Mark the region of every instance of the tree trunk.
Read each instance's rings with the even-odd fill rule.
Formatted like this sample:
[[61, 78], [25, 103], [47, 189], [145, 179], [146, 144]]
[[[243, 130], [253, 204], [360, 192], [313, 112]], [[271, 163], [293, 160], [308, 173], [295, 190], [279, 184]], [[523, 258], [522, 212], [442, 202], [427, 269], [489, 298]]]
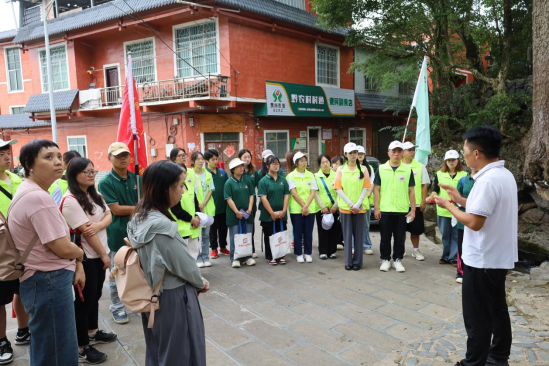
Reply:
[[532, 183], [538, 183], [537, 186], [542, 186], [547, 187], [547, 182], [549, 182], [549, 168], [548, 164], [549, 158], [549, 82], [549, 40], [549, 2], [545, 0], [535, 0], [533, 7], [533, 122], [528, 139], [526, 147], [526, 157], [523, 171], [527, 180]]

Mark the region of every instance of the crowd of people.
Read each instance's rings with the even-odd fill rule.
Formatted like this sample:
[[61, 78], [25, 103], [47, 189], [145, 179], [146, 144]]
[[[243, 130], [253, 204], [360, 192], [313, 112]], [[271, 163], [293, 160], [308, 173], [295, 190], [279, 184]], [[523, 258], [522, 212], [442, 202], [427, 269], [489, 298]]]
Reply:
[[[47, 140], [33, 140], [22, 147], [19, 160], [24, 169], [24, 181], [8, 170], [12, 159], [9, 147], [18, 141], [0, 141], [0, 211], [7, 217], [11, 235], [20, 254], [29, 252], [23, 276], [19, 280], [1, 282], [0, 335], [0, 365], [13, 361], [13, 350], [6, 336], [6, 305], [13, 301], [18, 327], [15, 345], [30, 344], [31, 365], [75, 365], [79, 363], [101, 363], [108, 357], [94, 345], [116, 341], [117, 335], [98, 328], [98, 309], [107, 268], [113, 270], [115, 254], [128, 240], [137, 251], [145, 276], [151, 288], [161, 284], [160, 303], [153, 329], [148, 327], [150, 313], [141, 316], [145, 336], [147, 365], [206, 364], [204, 326], [197, 296], [209, 290], [209, 285], [199, 271], [221, 256], [229, 256], [232, 268], [256, 265], [255, 218], [258, 210], [266, 261], [271, 266], [286, 265], [289, 252], [274, 256], [268, 241], [275, 233], [288, 231], [288, 215], [292, 225], [292, 250], [298, 263], [313, 263], [313, 232], [316, 221], [318, 236], [318, 258], [323, 261], [337, 258], [338, 249], [344, 249], [345, 269], [359, 271], [364, 267], [364, 255], [374, 255], [369, 231], [371, 213], [379, 222], [381, 271], [404, 272], [405, 239], [408, 231], [413, 247], [412, 257], [420, 262], [425, 259], [419, 248], [419, 237], [425, 231], [423, 213], [428, 203], [437, 203], [437, 220], [442, 236], [444, 250], [438, 263], [456, 266], [456, 282], [466, 284], [469, 275], [468, 297], [480, 296], [472, 281], [497, 282], [497, 291], [489, 289], [481, 295], [488, 303], [480, 304], [478, 299], [464, 299], [464, 316], [469, 338], [467, 358], [487, 359], [492, 330], [479, 330], [478, 324], [486, 325], [487, 318], [505, 321], [504, 274], [509, 267], [507, 253], [493, 253], [495, 267], [484, 267], [489, 261], [474, 251], [483, 252], [480, 245], [463, 247], [463, 243], [483, 241], [485, 237], [472, 235], [484, 225], [494, 225], [490, 209], [479, 204], [482, 199], [476, 193], [474, 211], [470, 206], [473, 185], [487, 168], [473, 159], [471, 153], [486, 164], [496, 164], [499, 153], [489, 148], [497, 138], [490, 129], [470, 134], [464, 146], [464, 156], [472, 173], [465, 173], [457, 150], [446, 151], [443, 166], [435, 175], [432, 194], [428, 195], [430, 180], [426, 167], [414, 159], [416, 146], [410, 142], [393, 141], [388, 147], [388, 161], [375, 170], [367, 162], [364, 147], [350, 142], [343, 147], [343, 156], [319, 155], [317, 172], [310, 172], [308, 156], [300, 151], [286, 153], [286, 175], [277, 156], [270, 150], [263, 151], [261, 168], [254, 167], [250, 150], [243, 149], [228, 163], [229, 173], [219, 165], [219, 152], [214, 149], [193, 152], [189, 157], [184, 149], [173, 148], [168, 161], [155, 162], [145, 170], [142, 179], [127, 169], [131, 160], [129, 147], [119, 141], [111, 144], [107, 153], [113, 168], [97, 184], [94, 163], [71, 150], [62, 155], [57, 144]], [[114, 323], [125, 324], [131, 320], [119, 295], [115, 278], [109, 278], [110, 309]], [[235, 236], [252, 232], [252, 250], [249, 256], [235, 257]], [[505, 326], [493, 330], [505, 332], [491, 356], [503, 359], [510, 336]], [[499, 268], [493, 275], [479, 272], [479, 268]]]

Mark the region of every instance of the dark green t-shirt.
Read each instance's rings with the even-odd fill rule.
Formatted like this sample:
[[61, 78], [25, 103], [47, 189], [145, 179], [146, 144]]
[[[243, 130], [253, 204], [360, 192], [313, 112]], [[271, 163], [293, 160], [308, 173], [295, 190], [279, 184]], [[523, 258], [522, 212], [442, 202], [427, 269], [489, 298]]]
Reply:
[[[287, 180], [282, 176], [278, 175], [276, 180], [270, 175], [268, 174], [260, 180], [258, 187], [258, 197], [266, 196], [271, 207], [275, 212], [283, 210], [285, 196], [289, 195], [289, 186]], [[259, 201], [260, 221], [268, 222], [272, 222], [272, 219], [268, 211], [264, 208], [260, 197]], [[282, 220], [287, 221], [287, 213]]]
[[217, 168], [215, 173], [206, 167], [207, 171], [212, 174], [215, 189], [212, 193], [216, 210], [215, 211], [215, 215], [221, 214], [226, 212], [226, 202], [224, 196], [224, 185], [228, 178], [226, 173], [222, 168]]
[[255, 218], [255, 214], [257, 210], [257, 199], [255, 195], [257, 186], [259, 182], [257, 172], [256, 170], [253, 175], [248, 172], [243, 173], [243, 178], [249, 182], [249, 184], [252, 184], [253, 186], [254, 201], [252, 210], [252, 214]]
[[[118, 204], [122, 206], [135, 206], [138, 200], [137, 189], [137, 180], [135, 174], [128, 171], [128, 178], [124, 179], [112, 170], [99, 182], [99, 191], [102, 195], [107, 205]], [[108, 245], [111, 251], [115, 252], [121, 247], [125, 245], [124, 238], [127, 237], [127, 225], [131, 216], [117, 216], [112, 212], [112, 222], [107, 229], [107, 235]]]
[[[244, 178], [238, 180], [233, 176], [226, 181], [224, 188], [224, 196], [225, 200], [232, 199], [236, 206], [237, 210], [243, 209], [244, 211], [248, 211], [250, 196], [255, 196], [255, 191], [254, 186], [250, 184], [248, 179]], [[228, 204], [226, 206], [226, 222], [227, 226], [231, 226], [238, 225], [238, 220], [235, 214]], [[249, 216], [248, 223], [253, 223], [253, 215]]]
[[[458, 183], [457, 188], [458, 191], [462, 197], [467, 198], [470, 193], [475, 182], [470, 173], [468, 173], [466, 177], [462, 178]], [[457, 226], [458, 230], [464, 230], [464, 225], [458, 221]], [[463, 207], [459, 207], [461, 211], [465, 212], [465, 209]]]

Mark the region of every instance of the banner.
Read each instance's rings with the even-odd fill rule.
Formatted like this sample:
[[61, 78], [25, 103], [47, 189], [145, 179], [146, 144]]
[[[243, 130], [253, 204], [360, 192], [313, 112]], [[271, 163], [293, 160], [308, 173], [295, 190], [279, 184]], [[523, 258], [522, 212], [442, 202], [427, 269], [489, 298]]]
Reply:
[[421, 70], [415, 92], [412, 104], [412, 108], [416, 108], [417, 117], [416, 128], [416, 140], [415, 144], [417, 145], [415, 159], [423, 165], [427, 165], [428, 159], [431, 152], [430, 129], [428, 85], [427, 62], [427, 58], [424, 57]]

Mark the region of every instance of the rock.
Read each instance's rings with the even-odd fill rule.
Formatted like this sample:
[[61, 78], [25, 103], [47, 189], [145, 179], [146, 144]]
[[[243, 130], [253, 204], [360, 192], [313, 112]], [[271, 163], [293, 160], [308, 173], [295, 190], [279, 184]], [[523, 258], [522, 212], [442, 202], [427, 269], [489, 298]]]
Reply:
[[533, 198], [539, 208], [546, 212], [549, 212], [549, 189], [540, 186], [540, 185], [536, 183], [534, 184], [536, 189], [537, 190], [529, 192], [531, 197]]
[[530, 273], [530, 279], [533, 280], [538, 280], [549, 281], [549, 262], [544, 262], [537, 268], [531, 268]]
[[523, 213], [520, 217], [523, 220], [529, 223], [539, 225], [542, 221], [545, 215], [549, 215], [543, 211], [537, 208], [533, 208]]

